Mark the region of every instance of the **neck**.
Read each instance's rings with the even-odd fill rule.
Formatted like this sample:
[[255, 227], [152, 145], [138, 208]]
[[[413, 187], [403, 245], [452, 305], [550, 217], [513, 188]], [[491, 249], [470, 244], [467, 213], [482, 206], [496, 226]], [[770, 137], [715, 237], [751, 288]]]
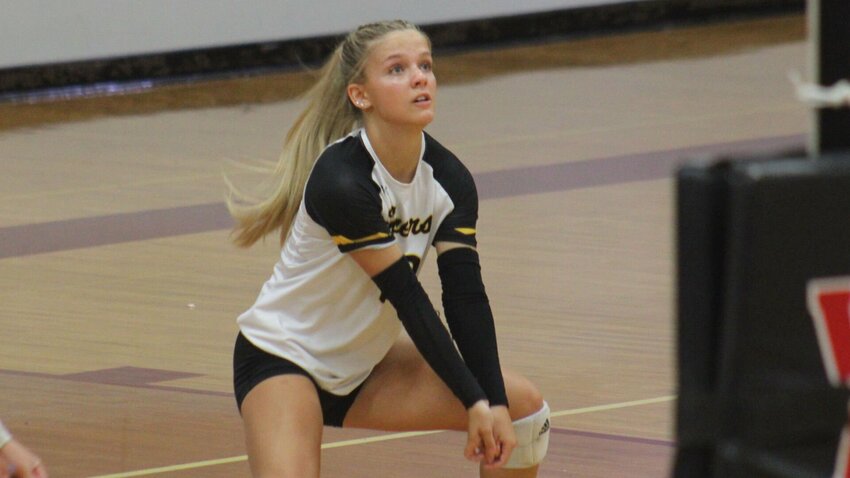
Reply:
[[397, 180], [406, 184], [413, 180], [421, 153], [422, 141], [422, 128], [402, 128], [372, 124], [366, 120], [365, 129], [374, 150], [389, 173]]

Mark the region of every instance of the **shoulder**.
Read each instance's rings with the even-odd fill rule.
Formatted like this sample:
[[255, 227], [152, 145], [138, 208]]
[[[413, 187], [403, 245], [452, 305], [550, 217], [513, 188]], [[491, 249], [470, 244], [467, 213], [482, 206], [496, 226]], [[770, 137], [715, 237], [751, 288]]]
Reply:
[[311, 174], [311, 181], [315, 176], [323, 180], [334, 180], [338, 181], [363, 176], [369, 177], [374, 165], [373, 160], [364, 146], [359, 136], [350, 135], [331, 144], [323, 151], [317, 159]]
[[423, 160], [432, 167], [435, 180], [447, 191], [452, 195], [472, 190], [474, 192], [475, 186], [473, 176], [457, 156], [431, 136], [426, 133], [425, 138], [426, 150]]
[[350, 135], [328, 146], [317, 159], [307, 180], [304, 192], [304, 205], [308, 214], [314, 221], [327, 227], [333, 222], [346, 221], [345, 216], [357, 213], [369, 214], [377, 210], [380, 214], [380, 187], [372, 180], [373, 161], [358, 135]]
[[461, 172], [469, 173], [465, 166], [456, 155], [430, 135], [425, 132], [425, 145], [426, 151], [423, 159], [435, 170], [435, 174], [439, 172], [443, 174]]
[[393, 237], [387, 223], [382, 215], [382, 199], [380, 195], [380, 188], [373, 178], [374, 161], [365, 147], [359, 134], [355, 133], [332, 144], [317, 158], [304, 191], [304, 209], [309, 217], [317, 224], [325, 229], [341, 252], [347, 252], [359, 248], [393, 241]]
[[335, 142], [328, 146], [317, 159], [308, 179], [305, 192], [306, 196], [332, 194], [347, 194], [371, 184], [371, 173], [374, 166], [373, 161], [358, 135], [350, 135]]

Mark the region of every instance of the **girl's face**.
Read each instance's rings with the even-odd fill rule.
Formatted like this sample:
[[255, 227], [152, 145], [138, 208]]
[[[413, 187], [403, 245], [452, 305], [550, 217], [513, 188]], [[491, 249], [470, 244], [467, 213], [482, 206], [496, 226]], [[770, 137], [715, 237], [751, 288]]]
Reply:
[[395, 125], [425, 127], [434, 119], [436, 94], [436, 79], [432, 68], [433, 62], [428, 40], [420, 33], [414, 30], [404, 30], [387, 34], [373, 45], [364, 67], [364, 83], [349, 85], [349, 95], [356, 106], [363, 110], [366, 115], [376, 115], [378, 119]]

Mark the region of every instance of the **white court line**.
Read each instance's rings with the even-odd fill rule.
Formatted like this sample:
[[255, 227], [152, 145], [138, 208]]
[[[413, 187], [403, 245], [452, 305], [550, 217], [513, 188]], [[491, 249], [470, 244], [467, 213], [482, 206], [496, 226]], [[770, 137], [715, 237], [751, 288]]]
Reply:
[[556, 417], [589, 413], [600, 411], [605, 411], [623, 408], [661, 403], [672, 401], [676, 399], [676, 395], [669, 395], [654, 398], [631, 401], [611, 404], [594, 406], [556, 412], [551, 412], [551, 417], [555, 418]]
[[[214, 466], [246, 461], [247, 455], [242, 455], [226, 458], [209, 460], [119, 473], [114, 474], [93, 476], [89, 478], [126, 478], [151, 475]], [[552, 418], [557, 417], [605, 411], [667, 402], [675, 400], [675, 395], [664, 396], [646, 399], [602, 405], [560, 411], [551, 413]], [[321, 449], [330, 449], [414, 437], [429, 435], [444, 432], [442, 430], [422, 431], [397, 433], [327, 443], [322, 445]]]

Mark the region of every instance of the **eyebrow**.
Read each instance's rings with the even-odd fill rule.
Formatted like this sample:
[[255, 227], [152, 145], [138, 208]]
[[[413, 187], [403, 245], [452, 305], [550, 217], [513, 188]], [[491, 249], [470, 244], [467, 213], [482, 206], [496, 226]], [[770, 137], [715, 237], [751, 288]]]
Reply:
[[[403, 58], [406, 55], [395, 53], [397, 54], [394, 54], [390, 55], [383, 60], [383, 63]], [[420, 53], [419, 52], [419, 57], [428, 56], [426, 57], [431, 57], [432, 55], [432, 51], [430, 50], [425, 50]]]

